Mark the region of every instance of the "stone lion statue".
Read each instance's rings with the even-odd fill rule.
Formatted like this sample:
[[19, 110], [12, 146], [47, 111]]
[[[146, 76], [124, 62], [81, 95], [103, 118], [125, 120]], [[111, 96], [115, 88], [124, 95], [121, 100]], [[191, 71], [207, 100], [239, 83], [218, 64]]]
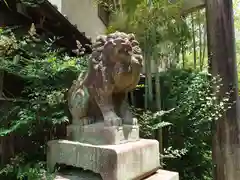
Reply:
[[73, 119], [73, 124], [79, 123], [82, 124], [87, 124], [82, 120], [87, 119], [92, 119], [94, 122], [103, 120], [105, 126], [120, 126], [122, 123], [132, 125], [137, 124], [136, 119], [132, 117], [132, 115], [130, 111], [126, 100], [128, 92], [134, 89], [138, 83], [140, 78], [140, 74], [142, 67], [142, 61], [143, 59], [141, 50], [138, 42], [133, 34], [128, 34], [121, 32], [117, 32], [107, 35], [102, 35], [98, 37], [92, 47], [93, 50], [90, 58], [88, 70], [84, 75], [80, 74], [77, 80], [73, 84], [69, 90], [68, 99], [69, 110], [70, 110]]

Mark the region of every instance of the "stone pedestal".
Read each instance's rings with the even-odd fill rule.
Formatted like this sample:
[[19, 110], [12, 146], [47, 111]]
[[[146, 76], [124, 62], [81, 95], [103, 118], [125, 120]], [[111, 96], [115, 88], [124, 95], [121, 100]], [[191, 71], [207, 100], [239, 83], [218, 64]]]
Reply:
[[72, 166], [82, 168], [86, 170], [91, 170], [92, 172], [100, 174], [103, 180], [131, 180], [143, 178], [148, 175], [158, 170], [159, 166], [159, 146], [158, 141], [154, 140], [150, 140], [140, 139], [139, 141], [133, 142], [129, 142], [125, 144], [113, 145], [104, 145], [100, 146], [96, 145], [86, 144], [78, 142], [63, 140], [53, 140], [48, 143], [48, 166], [52, 171], [56, 163], [69, 165]]
[[[159, 170], [159, 145], [158, 141], [154, 140], [139, 139], [139, 127], [137, 126], [124, 125], [121, 127], [105, 127], [103, 123], [94, 123], [96, 124], [84, 125], [84, 126], [76, 124], [67, 126], [68, 140], [57, 140], [49, 141], [48, 144], [47, 161], [49, 170], [53, 171], [56, 164], [63, 164], [84, 169], [102, 175], [91, 179], [102, 180], [158, 180], [178, 180], [178, 174], [174, 173], [164, 173], [164, 171]], [[77, 177], [69, 176], [74, 180], [89, 179], [94, 176], [90, 173], [83, 172]], [[89, 176], [88, 178], [84, 177]]]
[[124, 125], [120, 127], [114, 127], [116, 126], [110, 127], [106, 127], [105, 128], [104, 123], [94, 123], [96, 124], [91, 124], [83, 126], [74, 124], [70, 125], [67, 127], [68, 139], [79, 142], [97, 145], [113, 145], [120, 144], [128, 142], [133, 142], [139, 140], [139, 127], [137, 126], [128, 125]]

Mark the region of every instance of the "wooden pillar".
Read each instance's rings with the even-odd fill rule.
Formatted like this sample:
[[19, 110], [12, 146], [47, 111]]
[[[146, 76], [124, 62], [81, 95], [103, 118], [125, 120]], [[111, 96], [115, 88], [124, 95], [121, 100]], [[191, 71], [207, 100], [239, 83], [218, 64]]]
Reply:
[[221, 75], [223, 87], [221, 87], [219, 96], [220, 98], [224, 96], [226, 92], [233, 91], [230, 96], [232, 102], [236, 102], [224, 115], [222, 118], [214, 122], [213, 139], [213, 152], [214, 174], [214, 180], [236, 180], [240, 178], [240, 123], [239, 114], [240, 108], [238, 90], [237, 71], [235, 47], [235, 43], [233, 19], [233, 13], [232, 0], [206, 0], [206, 10], [208, 30], [208, 40], [210, 72], [214, 75]]

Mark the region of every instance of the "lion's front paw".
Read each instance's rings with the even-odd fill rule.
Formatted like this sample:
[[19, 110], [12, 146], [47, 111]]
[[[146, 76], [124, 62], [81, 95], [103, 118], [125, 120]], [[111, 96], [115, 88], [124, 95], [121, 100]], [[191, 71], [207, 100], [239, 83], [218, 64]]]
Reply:
[[110, 112], [104, 115], [104, 122], [105, 126], [121, 126], [122, 124], [122, 119], [119, 117], [113, 112]]

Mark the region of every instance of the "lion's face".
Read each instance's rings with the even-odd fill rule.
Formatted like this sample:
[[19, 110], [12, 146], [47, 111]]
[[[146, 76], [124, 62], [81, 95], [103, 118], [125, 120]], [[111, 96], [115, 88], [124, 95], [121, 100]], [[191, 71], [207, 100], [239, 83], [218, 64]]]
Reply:
[[113, 42], [115, 42], [114, 49], [115, 54], [113, 58], [117, 61], [116, 62], [126, 63], [126, 64], [130, 63], [132, 54], [132, 47], [130, 42], [126, 39], [125, 40], [123, 39], [117, 39]]
[[111, 53], [109, 57], [109, 62], [110, 60], [113, 64], [114, 68], [114, 72], [116, 73], [120, 73], [129, 72], [130, 68], [131, 61], [133, 53], [131, 44], [128, 39], [122, 39], [118, 38], [120, 39], [116, 39], [111, 42]]
[[131, 44], [128, 39], [116, 38], [118, 39], [110, 40], [104, 45], [104, 48], [103, 53], [106, 58], [107, 56], [108, 62], [111, 62], [112, 64], [116, 64], [120, 63], [125, 64], [129, 64], [131, 60], [132, 52], [132, 48]]
[[132, 88], [132, 85], [138, 82], [142, 68], [142, 62], [137, 59], [133, 54], [133, 50], [131, 45], [130, 42], [128, 42], [124, 41], [124, 42], [120, 44], [115, 46], [115, 55], [114, 57], [116, 61], [115, 62], [113, 74], [114, 84], [115, 82], [115, 87], [114, 91], [119, 92], [117, 91], [121, 91], [124, 89]]
[[[142, 67], [142, 53], [138, 42], [133, 34], [128, 34], [120, 32], [116, 32], [111, 34], [99, 36], [93, 46], [93, 51], [92, 55], [91, 62], [94, 68], [92, 70], [98, 73], [103, 73], [107, 72], [107, 75], [103, 74], [103, 77], [107, 76], [113, 80], [115, 84], [118, 84], [117, 89], [129, 89], [129, 86], [134, 87], [138, 81]], [[103, 69], [105, 71], [98, 71]]]

